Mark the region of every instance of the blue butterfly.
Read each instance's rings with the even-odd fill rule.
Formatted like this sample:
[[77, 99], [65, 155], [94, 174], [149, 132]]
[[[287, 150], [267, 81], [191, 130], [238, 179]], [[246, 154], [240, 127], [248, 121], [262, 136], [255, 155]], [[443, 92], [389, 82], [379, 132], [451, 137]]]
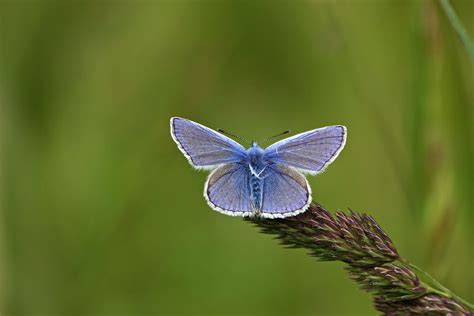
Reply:
[[204, 195], [210, 207], [219, 212], [233, 216], [256, 216], [264, 218], [283, 218], [296, 215], [307, 210], [312, 200], [310, 187], [305, 177], [301, 172], [315, 175], [324, 171], [327, 166], [335, 160], [345, 145], [347, 133], [346, 127], [339, 125], [316, 129], [281, 140], [264, 149], [253, 142], [250, 148], [246, 149], [238, 143], [224, 135], [195, 122], [174, 116], [170, 121], [171, 136], [180, 150], [194, 168], [212, 170], [205, 184]]

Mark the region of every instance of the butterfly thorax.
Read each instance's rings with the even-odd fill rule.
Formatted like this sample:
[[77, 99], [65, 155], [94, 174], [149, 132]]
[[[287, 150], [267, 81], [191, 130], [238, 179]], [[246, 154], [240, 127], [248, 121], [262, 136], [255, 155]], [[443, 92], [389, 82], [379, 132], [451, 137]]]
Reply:
[[252, 142], [252, 146], [247, 151], [247, 161], [249, 176], [249, 183], [248, 183], [251, 201], [254, 211], [258, 214], [262, 208], [263, 196], [263, 190], [265, 174], [265, 169], [269, 166], [264, 160], [264, 150], [255, 143], [257, 142]]
[[264, 161], [264, 149], [260, 148], [254, 141], [251, 148], [247, 149], [247, 160], [246, 162], [250, 170], [250, 172], [256, 176], [260, 177], [262, 172], [264, 172], [264, 170], [268, 164], [268, 163]]

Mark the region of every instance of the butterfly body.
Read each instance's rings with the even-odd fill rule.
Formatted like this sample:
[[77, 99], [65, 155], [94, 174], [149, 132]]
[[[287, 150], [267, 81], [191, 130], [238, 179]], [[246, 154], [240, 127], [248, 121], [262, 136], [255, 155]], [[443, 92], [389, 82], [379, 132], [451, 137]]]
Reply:
[[311, 189], [305, 177], [301, 172], [316, 174], [322, 172], [337, 156], [344, 146], [346, 138], [346, 127], [338, 125], [322, 128], [299, 134], [280, 141], [264, 149], [255, 142], [247, 149], [233, 140], [213, 130], [195, 122], [186, 119], [175, 117], [170, 120], [171, 134], [180, 149], [193, 167], [213, 170], [205, 183], [204, 194], [209, 206], [215, 210], [228, 215], [237, 216], [257, 216], [265, 218], [284, 218], [304, 212], [309, 206], [311, 202]]
[[267, 161], [264, 161], [264, 149], [258, 146], [256, 142], [252, 142], [252, 146], [246, 151], [247, 153], [246, 162], [248, 166], [249, 180], [249, 187], [251, 203], [253, 209], [255, 213], [259, 213], [262, 207], [263, 197], [263, 190], [265, 175], [266, 177], [265, 170], [269, 164]]

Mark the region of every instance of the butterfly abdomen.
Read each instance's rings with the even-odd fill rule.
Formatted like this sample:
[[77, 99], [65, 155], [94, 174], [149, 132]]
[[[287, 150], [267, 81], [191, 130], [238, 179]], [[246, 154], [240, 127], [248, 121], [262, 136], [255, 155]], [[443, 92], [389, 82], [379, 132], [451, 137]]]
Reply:
[[259, 213], [262, 207], [263, 196], [263, 180], [259, 179], [256, 175], [252, 174], [251, 175], [249, 179], [250, 197], [252, 205], [252, 209], [253, 208], [255, 212]]

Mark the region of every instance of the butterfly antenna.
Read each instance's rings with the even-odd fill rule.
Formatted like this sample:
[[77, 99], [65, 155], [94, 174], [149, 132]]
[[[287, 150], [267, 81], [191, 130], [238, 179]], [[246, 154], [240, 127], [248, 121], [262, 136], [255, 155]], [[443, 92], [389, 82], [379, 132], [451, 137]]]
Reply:
[[247, 143], [251, 143], [251, 142], [244, 138], [240, 136], [230, 133], [219, 128], [218, 127], [217, 131], [225, 135], [227, 135], [235, 138], [245, 142]]
[[287, 131], [284, 131], [278, 134], [267, 138], [261, 141], [260, 143], [263, 143], [275, 138], [279, 137], [286, 134], [290, 133], [290, 130], [285, 130]]

